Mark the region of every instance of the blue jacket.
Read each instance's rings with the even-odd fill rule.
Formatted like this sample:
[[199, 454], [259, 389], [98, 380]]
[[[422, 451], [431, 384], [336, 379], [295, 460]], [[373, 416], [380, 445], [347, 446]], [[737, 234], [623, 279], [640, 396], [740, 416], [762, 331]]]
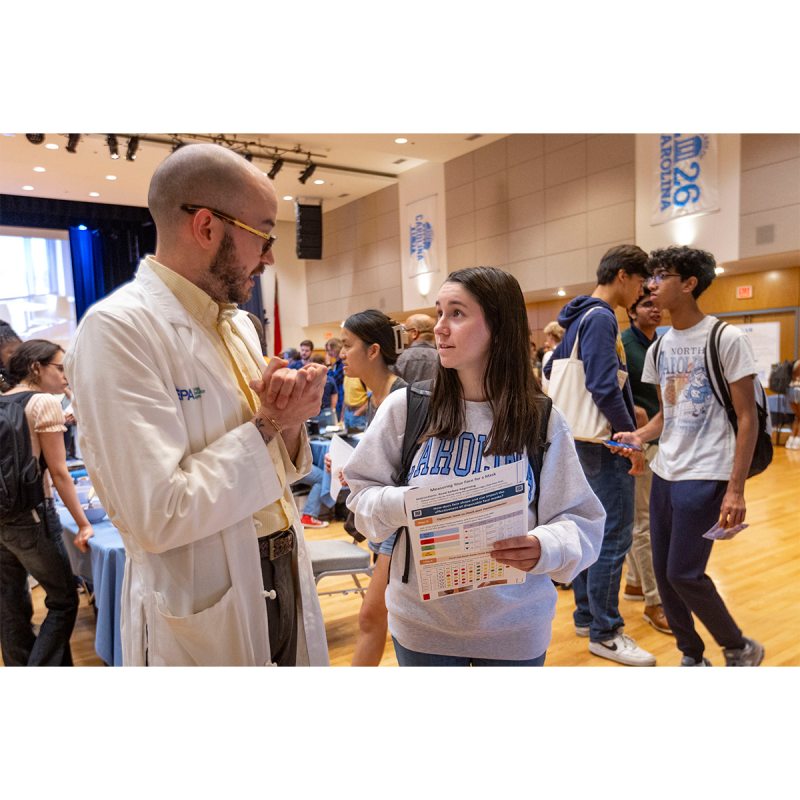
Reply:
[[598, 306], [602, 309], [592, 313], [581, 328], [578, 356], [583, 362], [586, 376], [586, 387], [599, 409], [610, 422], [614, 432], [635, 430], [634, 402], [629, 378], [620, 391], [617, 376], [618, 369], [627, 371], [617, 347], [619, 328], [613, 309], [605, 302], [597, 298], [583, 295], [575, 298], [562, 309], [558, 317], [559, 324], [565, 328], [565, 334], [544, 369], [545, 375], [549, 380], [553, 362], [562, 358], [568, 358], [572, 350], [581, 319], [590, 308]]

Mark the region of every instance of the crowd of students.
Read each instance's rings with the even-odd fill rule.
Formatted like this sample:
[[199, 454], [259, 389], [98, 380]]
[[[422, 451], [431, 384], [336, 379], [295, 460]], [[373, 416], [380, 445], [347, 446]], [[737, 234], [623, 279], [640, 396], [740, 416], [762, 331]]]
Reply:
[[[549, 648], [558, 585], [573, 588], [575, 627], [593, 655], [625, 665], [652, 666], [657, 660], [626, 634], [618, 603], [623, 565], [628, 560], [626, 596], [644, 599], [644, 617], [656, 630], [674, 637], [685, 667], [710, 664], [693, 618], [702, 621], [732, 666], [757, 666], [764, 657], [763, 645], [743, 634], [705, 570], [714, 541], [703, 534], [714, 528], [737, 530], [746, 520], [744, 488], [757, 436], [755, 361], [747, 336], [725, 325], [716, 346], [738, 423], [735, 428], [714, 395], [707, 355], [716, 320], [702, 312], [697, 300], [715, 278], [713, 255], [680, 246], [647, 253], [632, 244], [613, 247], [600, 260], [594, 292], [571, 300], [547, 329], [547, 352], [540, 362], [552, 409], [534, 368], [525, 300], [516, 278], [498, 267], [474, 267], [450, 272], [435, 296], [436, 318], [413, 314], [403, 326], [375, 309], [352, 314], [315, 362], [313, 342], [302, 341], [295, 358], [273, 358], [265, 369], [255, 329], [235, 305], [246, 300], [264, 265], [273, 263], [271, 226], [277, 203], [271, 181], [245, 161], [212, 144], [178, 149], [155, 172], [148, 200], [159, 232], [157, 253], [143, 259], [135, 280], [94, 306], [84, 318], [68, 353], [18, 341], [7, 372], [5, 404], [23, 391], [36, 392], [25, 405], [33, 444], [79, 527], [78, 545], [85, 549], [91, 532], [66, 474], [61, 413], [47, 397], [72, 384], [87, 468], [130, 553], [123, 592], [123, 658], [127, 664], [326, 664], [324, 627], [302, 528], [321, 526], [313, 505], [299, 516], [290, 486], [310, 474], [312, 487], [321, 483], [311, 464], [305, 420], [323, 412], [364, 435], [342, 472], [353, 527], [367, 538], [376, 565], [360, 615], [354, 665], [379, 664], [389, 627], [399, 665], [543, 665]], [[420, 598], [405, 535], [407, 491], [441, 484], [464, 470], [475, 474], [527, 459], [527, 532], [493, 542], [490, 557], [525, 574], [522, 582], [458, 592], [427, 603]], [[70, 663], [68, 640], [46, 647], [57, 618], [56, 590], [27, 556], [24, 537], [53, 540], [53, 562], [65, 566], [52, 501], [0, 524], [3, 607], [0, 628], [5, 663]], [[410, 462], [403, 463], [411, 388], [423, 382], [427, 412]], [[49, 612], [37, 638], [31, 627], [27, 572], [44, 584]], [[134, 444], [145, 473], [118, 482], [118, 455]], [[584, 383], [568, 397], [564, 393], [568, 361], [580, 361]], [[120, 380], [109, 384], [96, 366], [117, 359]], [[632, 327], [621, 335], [614, 309], [625, 309]], [[673, 325], [660, 339], [655, 336], [662, 311]], [[73, 581], [62, 629], [74, 620]], [[191, 205], [178, 192], [190, 184], [199, 200]], [[591, 419], [596, 432], [583, 434], [585, 417]], [[204, 193], [215, 207], [198, 205]], [[545, 453], [535, 471], [533, 453]]]

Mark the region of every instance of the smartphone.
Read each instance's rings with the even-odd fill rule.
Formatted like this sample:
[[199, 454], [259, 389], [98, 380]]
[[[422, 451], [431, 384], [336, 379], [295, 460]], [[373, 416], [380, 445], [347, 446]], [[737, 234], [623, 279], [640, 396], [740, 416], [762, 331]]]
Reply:
[[609, 447], [618, 447], [637, 451], [641, 451], [643, 449], [637, 445], [613, 440], [605, 440], [601, 443]]

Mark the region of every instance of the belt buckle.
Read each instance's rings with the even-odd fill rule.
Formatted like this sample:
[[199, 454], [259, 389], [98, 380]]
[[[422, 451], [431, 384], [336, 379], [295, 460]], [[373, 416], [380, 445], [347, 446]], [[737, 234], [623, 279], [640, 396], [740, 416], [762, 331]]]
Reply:
[[276, 536], [273, 537], [268, 540], [269, 550], [269, 560], [273, 561], [291, 552], [294, 546], [294, 531], [290, 529]]

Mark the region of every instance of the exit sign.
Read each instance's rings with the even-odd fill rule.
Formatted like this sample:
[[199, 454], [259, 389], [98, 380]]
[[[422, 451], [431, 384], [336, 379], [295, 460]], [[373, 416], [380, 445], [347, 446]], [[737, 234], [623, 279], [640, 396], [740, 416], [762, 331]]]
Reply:
[[736, 295], [737, 299], [751, 299], [753, 296], [753, 289], [752, 285], [745, 285], [736, 287]]

